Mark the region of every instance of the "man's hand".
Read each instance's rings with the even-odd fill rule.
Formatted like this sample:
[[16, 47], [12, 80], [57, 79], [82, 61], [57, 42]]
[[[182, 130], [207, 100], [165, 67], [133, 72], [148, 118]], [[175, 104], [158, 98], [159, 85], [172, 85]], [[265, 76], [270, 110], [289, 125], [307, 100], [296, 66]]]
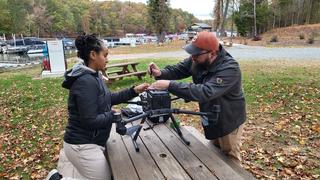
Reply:
[[134, 87], [134, 91], [138, 94], [143, 92], [149, 88], [150, 84], [146, 83], [141, 84], [139, 85]]
[[169, 80], [159, 80], [157, 81], [152, 84], [151, 85], [149, 88], [150, 89], [163, 90], [167, 90], [169, 86], [170, 82]]
[[149, 64], [148, 69], [149, 70], [147, 70], [149, 74], [155, 77], [159, 77], [161, 74], [161, 72], [159, 68], [156, 64], [152, 62], [152, 63]]

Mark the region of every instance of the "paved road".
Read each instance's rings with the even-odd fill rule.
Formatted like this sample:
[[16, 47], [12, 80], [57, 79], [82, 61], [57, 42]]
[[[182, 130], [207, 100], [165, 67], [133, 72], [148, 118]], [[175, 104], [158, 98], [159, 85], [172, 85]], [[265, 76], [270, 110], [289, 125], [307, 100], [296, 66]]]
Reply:
[[[236, 45], [232, 47], [226, 48], [229, 53], [238, 60], [277, 60], [275, 59], [284, 60], [320, 60], [320, 48], [301, 48], [303, 47], [295, 48], [271, 48], [252, 46]], [[109, 59], [112, 60], [128, 59], [147, 58], [185, 58], [189, 56], [183, 49], [178, 51], [150, 53], [118, 55], [111, 55]]]

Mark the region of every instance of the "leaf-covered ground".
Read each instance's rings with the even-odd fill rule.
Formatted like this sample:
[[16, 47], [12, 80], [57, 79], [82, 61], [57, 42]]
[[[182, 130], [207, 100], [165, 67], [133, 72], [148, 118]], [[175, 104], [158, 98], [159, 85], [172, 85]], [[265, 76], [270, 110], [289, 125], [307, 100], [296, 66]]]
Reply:
[[[291, 61], [240, 61], [243, 74], [243, 84], [246, 95], [248, 116], [243, 139], [242, 154], [244, 168], [253, 173], [259, 179], [277, 179], [281, 178], [296, 179], [302, 178], [309, 179], [319, 179], [320, 173], [320, 155], [319, 151], [320, 143], [320, 61], [295, 62]], [[62, 138], [67, 120], [67, 91], [61, 88], [62, 78], [50, 79], [39, 79], [40, 67], [33, 68], [0, 74], [0, 179], [43, 179], [49, 171], [57, 165], [58, 155], [62, 142]], [[144, 81], [153, 82], [149, 76], [142, 81], [138, 81], [134, 78], [127, 78], [113, 84], [110, 88], [115, 91]], [[154, 61], [162, 67], [166, 64], [178, 62], [176, 59], [163, 60], [141, 59], [140, 70], [145, 69], [150, 61]], [[179, 115], [182, 124], [191, 125], [201, 130], [198, 118], [194, 117]], [[196, 103], [184, 103], [178, 100], [174, 105], [181, 108], [198, 110]]]
[[[236, 37], [233, 41], [234, 43], [238, 43], [242, 44], [247, 43], [247, 45], [254, 46], [280, 47], [320, 47], [320, 24], [310, 24], [308, 25], [302, 25], [285, 27], [281, 28], [277, 28], [266, 32], [260, 35], [262, 39], [259, 41], [253, 41], [252, 38], [247, 38], [245, 42], [242, 37]], [[271, 43], [270, 40], [275, 36], [277, 36], [279, 42], [275, 42]], [[314, 43], [309, 45], [308, 41], [310, 37], [314, 36]], [[230, 41], [230, 38], [223, 38], [225, 42], [226, 41]], [[304, 38], [302, 40], [300, 36]]]

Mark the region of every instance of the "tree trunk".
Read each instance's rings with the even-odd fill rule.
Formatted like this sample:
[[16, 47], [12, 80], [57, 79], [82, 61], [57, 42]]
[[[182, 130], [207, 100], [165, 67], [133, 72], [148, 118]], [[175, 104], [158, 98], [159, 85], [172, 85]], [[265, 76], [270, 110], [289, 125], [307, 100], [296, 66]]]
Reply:
[[212, 26], [213, 30], [213, 31], [217, 32], [218, 27], [219, 29], [221, 18], [221, 4], [220, 6], [221, 1], [220, 0], [216, 0], [216, 1], [213, 14], [214, 14], [213, 27]]
[[226, 0], [226, 3], [225, 8], [223, 14], [223, 18], [222, 19], [220, 31], [219, 35], [220, 37], [224, 36], [225, 29], [225, 25], [226, 19], [227, 14], [230, 0]]
[[256, 18], [256, 0], [252, 1], [255, 2], [253, 4], [254, 8], [253, 12], [254, 10], [254, 36], [257, 36], [257, 31]]
[[279, 14], [279, 29], [281, 26], [281, 11]]
[[166, 34], [163, 30], [162, 32], [158, 32], [157, 35], [158, 40], [158, 44], [163, 43], [164, 43], [165, 39], [165, 34]]
[[297, 11], [297, 15], [296, 22], [299, 26], [300, 22], [299, 20], [300, 16], [300, 1], [299, 0]]
[[[231, 30], [231, 44], [233, 41], [233, 32], [234, 26], [234, 22], [232, 19]], [[234, 0], [232, 0], [232, 15], [234, 12], [234, 4], [235, 4]]]
[[305, 24], [309, 24], [310, 23], [310, 19], [312, 11], [313, 0], [310, 0], [310, 2], [307, 13]]
[[275, 13], [273, 13], [273, 22], [272, 29], [276, 28], [275, 27], [276, 19]]
[[291, 5], [291, 26], [295, 25], [294, 24], [294, 19], [295, 11], [294, 4], [294, 0]]

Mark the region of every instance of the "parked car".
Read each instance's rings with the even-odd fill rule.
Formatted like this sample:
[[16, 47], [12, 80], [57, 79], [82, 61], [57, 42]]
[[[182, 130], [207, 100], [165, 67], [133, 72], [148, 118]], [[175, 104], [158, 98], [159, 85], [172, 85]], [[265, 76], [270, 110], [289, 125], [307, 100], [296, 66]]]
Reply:
[[65, 49], [74, 49], [75, 48], [75, 44], [74, 40], [67, 38], [63, 38], [62, 40], [64, 48]]

